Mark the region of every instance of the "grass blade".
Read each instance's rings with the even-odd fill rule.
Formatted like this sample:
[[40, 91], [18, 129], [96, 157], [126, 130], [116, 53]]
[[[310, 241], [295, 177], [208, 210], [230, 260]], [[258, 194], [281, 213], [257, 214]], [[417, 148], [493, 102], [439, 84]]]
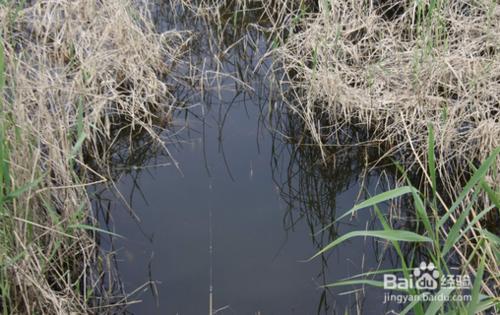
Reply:
[[341, 236], [322, 249], [309, 259], [309, 261], [342, 243], [345, 241], [354, 237], [376, 237], [391, 241], [421, 242], [433, 242], [430, 238], [411, 232], [402, 230], [377, 230], [373, 231], [353, 231]]
[[93, 226], [84, 224], [72, 224], [74, 225], [70, 225], [67, 227], [74, 229], [80, 229], [92, 231], [110, 235], [113, 236], [121, 238], [125, 238], [124, 237], [118, 234]]
[[482, 256], [482, 258], [479, 267], [477, 271], [472, 290], [472, 296], [471, 301], [468, 306], [468, 314], [475, 314], [477, 313], [480, 306], [480, 298], [479, 300], [480, 294], [480, 288], [482, 284], [484, 271], [485, 267], [485, 256]]
[[416, 190], [410, 186], [404, 186], [385, 192], [381, 193], [360, 203], [356, 205], [348, 211], [335, 220], [334, 222], [336, 222], [346, 217], [346, 216], [354, 214], [357, 211], [383, 202], [392, 199], [396, 198], [414, 191]]
[[500, 147], [494, 150], [490, 155], [481, 165], [474, 173], [470, 180], [467, 183], [462, 191], [459, 195], [446, 214], [442, 216], [438, 223], [441, 228], [444, 224], [448, 219], [451, 214], [455, 211], [462, 202], [467, 195], [480, 180], [483, 179], [491, 165], [495, 162], [497, 156], [500, 152]]
[[441, 296], [444, 298], [437, 298], [432, 301], [427, 309], [425, 313], [425, 315], [435, 315], [443, 306], [445, 301], [445, 297], [449, 296], [454, 290], [454, 288], [449, 288], [447, 287], [442, 289], [434, 296]]
[[429, 124], [428, 129], [429, 129], [428, 144], [428, 150], [427, 154], [428, 162], [428, 167], [429, 173], [431, 180], [432, 188], [434, 199], [435, 200], [437, 192], [436, 191], [437, 187], [436, 186], [436, 175], [435, 154], [435, 143], [434, 130], [432, 124]]
[[328, 284], [323, 287], [335, 287], [353, 285], [369, 285], [375, 287], [383, 288], [385, 286], [384, 285], [383, 281], [372, 280], [366, 279], [358, 279], [354, 280], [339, 281], [329, 284]]

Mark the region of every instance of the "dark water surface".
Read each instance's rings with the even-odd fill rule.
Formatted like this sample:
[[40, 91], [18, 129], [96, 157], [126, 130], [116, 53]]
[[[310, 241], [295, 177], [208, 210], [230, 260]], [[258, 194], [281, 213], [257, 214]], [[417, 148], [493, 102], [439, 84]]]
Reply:
[[[139, 289], [130, 299], [143, 302], [129, 306], [128, 311], [135, 314], [209, 314], [209, 289], [212, 284], [214, 307], [221, 314], [343, 314], [347, 310], [351, 313], [382, 314], [383, 291], [366, 288], [365, 294], [360, 290], [343, 295], [337, 294], [354, 288], [321, 289], [322, 285], [385, 265], [375, 241], [361, 238], [353, 240], [312, 261], [304, 262], [338, 234], [371, 227], [373, 221], [369, 212], [363, 212], [356, 219], [319, 231], [365, 196], [359, 194], [365, 156], [361, 150], [346, 148], [336, 154], [337, 162], [326, 167], [314, 149], [302, 149], [295, 146], [286, 126], [290, 121], [284, 114], [278, 121], [270, 115], [270, 108], [275, 108], [279, 102], [272, 96], [266, 63], [255, 72], [251, 70], [266, 50], [268, 40], [264, 35], [247, 31], [241, 35], [255, 44], [236, 46], [222, 62], [224, 72], [232, 73], [253, 88], [243, 87], [233, 79], [208, 77], [206, 91], [199, 93], [192, 86], [183, 91], [188, 109], [176, 117], [174, 128], [166, 135], [167, 147], [178, 164], [163, 154], [153, 155], [145, 164], [135, 163], [115, 182], [123, 199], [116, 194], [104, 193], [111, 201], [105, 206], [110, 208], [111, 229], [125, 238], [114, 238], [113, 247], [117, 252], [117, 266], [125, 289], [129, 292]], [[366, 174], [363, 186], [372, 192], [379, 190], [377, 176]], [[210, 54], [200, 52], [199, 59], [207, 61]], [[213, 69], [217, 66], [208, 61], [206, 69]], [[133, 216], [126, 203], [135, 211]], [[214, 249], [210, 255], [210, 240]]]

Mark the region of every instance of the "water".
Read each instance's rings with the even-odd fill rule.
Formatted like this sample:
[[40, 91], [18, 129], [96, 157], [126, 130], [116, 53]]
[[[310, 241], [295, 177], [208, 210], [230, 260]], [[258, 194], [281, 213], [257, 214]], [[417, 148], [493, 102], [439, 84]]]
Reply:
[[[265, 61], [260, 71], [241, 71], [241, 78], [253, 88], [243, 87], [230, 78], [207, 80], [210, 84], [204, 93], [197, 93], [195, 88], [182, 91], [189, 109], [178, 116], [173, 127], [165, 135], [173, 160], [165, 154], [146, 153], [147, 157], [133, 160], [116, 180], [116, 190], [105, 190], [95, 204], [109, 208], [110, 228], [125, 238], [113, 238], [113, 247], [117, 252], [117, 265], [123, 285], [128, 293], [138, 289], [127, 301], [141, 301], [130, 306], [127, 311], [136, 314], [209, 314], [209, 287], [213, 286], [214, 309], [220, 314], [341, 314], [345, 312], [383, 313], [383, 290], [368, 289], [345, 295], [337, 294], [355, 288], [322, 289], [323, 285], [389, 264], [380, 245], [371, 239], [355, 239], [312, 261], [305, 261], [339, 234], [358, 229], [371, 228], [375, 224], [370, 212], [363, 212], [354, 220], [327, 228], [331, 221], [367, 195], [359, 193], [362, 185], [372, 192], [382, 189], [378, 174], [364, 173], [365, 152], [361, 149], [344, 148], [335, 153], [336, 164], [325, 167], [316, 149], [295, 146], [293, 131], [285, 127], [289, 119], [283, 113], [278, 120], [270, 116], [270, 110], [280, 101], [272, 92]], [[225, 73], [238, 73], [237, 69], [254, 69], [257, 61], [266, 51], [266, 36], [250, 32], [239, 36], [251, 36], [254, 46], [236, 47], [222, 63]], [[208, 56], [200, 52], [198, 59], [207, 61]]]
[[[209, 246], [209, 217], [212, 213], [214, 297], [216, 307], [230, 306], [223, 314], [308, 314], [315, 314], [323, 294], [336, 303], [336, 309], [344, 309], [355, 301], [348, 297], [336, 298], [333, 292], [323, 292], [318, 286], [362, 271], [358, 263], [365, 259], [366, 266], [377, 267], [371, 243], [361, 239], [339, 247], [328, 259], [301, 262], [314, 254], [320, 247], [312, 240], [311, 229], [318, 231], [320, 226], [311, 226], [305, 215], [297, 212], [292, 225], [289, 210], [272, 176], [272, 136], [268, 131], [259, 132], [256, 123], [260, 114], [256, 106], [244, 108], [243, 103], [232, 107], [223, 129], [225, 159], [219, 149], [218, 130], [207, 125], [216, 125], [216, 115], [208, 112], [205, 148], [202, 139], [195, 137], [173, 153], [178, 161], [182, 174], [173, 166], [150, 168], [138, 174], [135, 172], [119, 181], [119, 189], [124, 196], [133, 198], [130, 205], [140, 219], [140, 223], [118, 202], [114, 205], [113, 216], [116, 233], [126, 236], [126, 240], [117, 240], [115, 245], [118, 250], [119, 269], [126, 287], [130, 290], [140, 286], [150, 279], [159, 282], [158, 309], [150, 288], [136, 297], [145, 301], [129, 309], [138, 314], [203, 314], [208, 312], [208, 296], [210, 263]], [[355, 181], [352, 186], [334, 195], [339, 211], [352, 207], [360, 188]], [[370, 294], [369, 298], [380, 304], [380, 295]], [[369, 222], [370, 216], [358, 218], [356, 222]], [[342, 226], [343, 232], [357, 227]]]

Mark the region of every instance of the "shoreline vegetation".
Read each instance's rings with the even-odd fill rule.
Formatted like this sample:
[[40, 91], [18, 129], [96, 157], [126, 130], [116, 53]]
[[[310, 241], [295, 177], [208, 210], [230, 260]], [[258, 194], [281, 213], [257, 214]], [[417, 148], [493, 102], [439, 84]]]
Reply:
[[[500, 160], [498, 153], [500, 142], [500, 5], [491, 1], [321, 1], [311, 11], [306, 2], [291, 26], [291, 30], [274, 51], [279, 67], [283, 68], [286, 75], [283, 81], [288, 87], [288, 104], [291, 111], [301, 119], [312, 140], [322, 151], [322, 157], [328, 164], [328, 148], [356, 143], [345, 127], [350, 125], [366, 131], [366, 142], [384, 152], [383, 157], [392, 157], [402, 168], [401, 185], [407, 184], [412, 173], [413, 185], [419, 193], [413, 195], [417, 220], [425, 225], [425, 229], [419, 232], [433, 240], [434, 244], [430, 251], [436, 266], [443, 266], [453, 260], [447, 255], [452, 241], [453, 255], [462, 267], [461, 272], [471, 272], [475, 275], [483, 261], [486, 271], [481, 292], [491, 298], [490, 306], [497, 303], [500, 284], [498, 261], [498, 237], [486, 230], [487, 221], [499, 222]], [[451, 310], [457, 313], [477, 312], [456, 304]], [[491, 164], [480, 173], [476, 171], [485, 160]], [[416, 304], [412, 311], [423, 314], [424, 308]], [[492, 223], [493, 233], [498, 233], [498, 223]], [[384, 228], [390, 229], [390, 224], [381, 218]], [[446, 253], [439, 250], [446, 243]]]
[[168, 123], [175, 103], [163, 76], [169, 75], [174, 62], [182, 53], [181, 47], [187, 38], [175, 31], [157, 34], [145, 3], [119, 0], [93, 1], [88, 0], [68, 1], [46, 1], [0, 1], [1, 66], [0, 71], [1, 110], [0, 168], [0, 309], [2, 314], [87, 314], [107, 306], [107, 297], [113, 297], [114, 279], [108, 279], [106, 271], [111, 263], [99, 249], [97, 223], [93, 220], [87, 186], [107, 180], [99, 172], [105, 171], [110, 147], [117, 137], [127, 137], [127, 132], [142, 129], [161, 144], [157, 131], [158, 120]]
[[[469, 303], [410, 303], [401, 313], [429, 314], [442, 313], [469, 314], [498, 312], [500, 283], [498, 227], [500, 203], [500, 155], [500, 5], [491, 1], [332, 1], [316, 1], [317, 6], [305, 1], [300, 12], [291, 13], [290, 31], [283, 37], [273, 52], [278, 66], [284, 70], [283, 85], [287, 87], [284, 98], [291, 112], [301, 120], [309, 135], [306, 145], [314, 144], [321, 150], [321, 159], [328, 164], [336, 158], [329, 155], [329, 149], [357, 143], [352, 134], [346, 132], [348, 125], [367, 132], [361, 144], [377, 148], [383, 153], [380, 161], [388, 157], [394, 159], [400, 170], [400, 187], [363, 202], [353, 208], [351, 216], [365, 208], [374, 208], [383, 231], [356, 231], [340, 237], [320, 251], [317, 256], [353, 236], [375, 236], [387, 242], [401, 260], [404, 274], [407, 279], [416, 261], [416, 252], [405, 253], [401, 251], [402, 242], [415, 242], [427, 250], [428, 256], [442, 275], [450, 274], [449, 266], [457, 266], [461, 274], [472, 274], [476, 279], [473, 301]], [[412, 199], [415, 219], [421, 226], [413, 231], [396, 229], [399, 213], [382, 214], [376, 205], [381, 202], [400, 198], [405, 188]], [[383, 285], [371, 272], [331, 284], [345, 287], [346, 292], [354, 285]], [[430, 244], [416, 239], [423, 235]], [[407, 232], [421, 234], [405, 238]], [[447, 294], [461, 294], [459, 290]]]
[[[418, 169], [424, 165], [429, 144], [426, 138], [431, 127], [435, 136], [436, 170], [446, 193], [454, 197], [471, 172], [469, 162], [477, 166], [500, 145], [500, 51], [500, 7], [492, 1], [454, 1], [432, 0], [428, 1], [368, 1], [364, 2], [336, 1], [320, 1], [318, 13], [304, 13], [293, 26], [297, 31], [290, 32], [281, 46], [275, 52], [281, 65], [289, 75], [284, 81], [296, 90], [289, 105], [303, 120], [316, 143], [322, 147], [339, 144], [343, 125], [352, 125], [366, 129], [370, 139], [375, 145], [383, 145], [387, 156], [396, 156], [410, 169]], [[494, 169], [488, 173], [487, 180], [495, 187], [499, 187], [500, 158]]]
[[[255, 27], [268, 33], [275, 72], [279, 77], [286, 110], [301, 121], [308, 140], [320, 150], [322, 163], [333, 163], [328, 148], [356, 143], [344, 129], [348, 125], [365, 130], [369, 144], [384, 152], [383, 158], [393, 158], [401, 172], [401, 187], [363, 204], [372, 208], [383, 226], [384, 231], [364, 231], [366, 236], [385, 236], [404, 262], [398, 241], [424, 240], [435, 265], [446, 275], [449, 256], [464, 266], [460, 272], [477, 275], [472, 301], [469, 305], [413, 304], [408, 310], [418, 314], [454, 312], [461, 314], [479, 313], [498, 306], [500, 282], [498, 231], [488, 231], [484, 221], [499, 222], [500, 177], [500, 7], [495, 1], [395, 0], [354, 1], [338, 0], [213, 1], [177, 0], [171, 6], [182, 7], [203, 19], [209, 18], [219, 23], [238, 23], [250, 11], [266, 22]], [[99, 233], [105, 233], [94, 220], [87, 187], [110, 179], [108, 168], [113, 145], [118, 138], [131, 138], [139, 129], [168, 152], [159, 133], [166, 128], [178, 108], [175, 95], [176, 66], [183, 64], [189, 68], [190, 33], [173, 29], [160, 34], [156, 30], [147, 0], [0, 1], [0, 314], [85, 314], [113, 312], [112, 306], [127, 304], [126, 293], [118, 291], [109, 272], [112, 254], [99, 249]], [[420, 230], [399, 232], [393, 229], [392, 217], [381, 213], [375, 204], [411, 193]], [[373, 284], [370, 279], [341, 282], [335, 285]], [[198, 77], [191, 80], [202, 89], [204, 78]], [[325, 247], [324, 251], [337, 245], [344, 237]]]

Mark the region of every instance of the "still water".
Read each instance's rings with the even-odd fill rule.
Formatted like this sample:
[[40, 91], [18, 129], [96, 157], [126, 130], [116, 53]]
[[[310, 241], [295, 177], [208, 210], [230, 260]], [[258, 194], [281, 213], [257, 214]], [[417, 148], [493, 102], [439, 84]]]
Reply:
[[[383, 290], [349, 287], [324, 289], [325, 284], [377, 268], [390, 266], [380, 245], [371, 239], [354, 239], [311, 261], [305, 261], [338, 235], [356, 229], [373, 228], [374, 221], [369, 212], [363, 212], [355, 218], [327, 228], [332, 220], [366, 197], [361, 187], [372, 193], [383, 189], [378, 172], [370, 173], [363, 167], [367, 152], [351, 147], [338, 149], [334, 154], [335, 163], [324, 164], [316, 149], [295, 144], [292, 118], [281, 112], [279, 97], [273, 94], [269, 76], [270, 59], [265, 58], [256, 71], [255, 66], [266, 51], [268, 40], [266, 36], [247, 27], [239, 36], [253, 45], [235, 45], [228, 53], [228, 57], [214, 65], [200, 40], [200, 52], [196, 57], [204, 66], [204, 92], [190, 85], [176, 91], [185, 104], [164, 135], [170, 155], [163, 153], [147, 153], [147, 159], [136, 159], [115, 179], [116, 187], [97, 190], [96, 208], [106, 208], [110, 217], [108, 227], [124, 238], [113, 238], [112, 247], [117, 253], [117, 268], [125, 290], [134, 293], [127, 301], [134, 302], [126, 311], [135, 314], [209, 314], [210, 286], [213, 291], [214, 312], [218, 314], [335, 314], [353, 313], [374, 314], [383, 313]], [[209, 76], [210, 69], [230, 73], [233, 77]]]

